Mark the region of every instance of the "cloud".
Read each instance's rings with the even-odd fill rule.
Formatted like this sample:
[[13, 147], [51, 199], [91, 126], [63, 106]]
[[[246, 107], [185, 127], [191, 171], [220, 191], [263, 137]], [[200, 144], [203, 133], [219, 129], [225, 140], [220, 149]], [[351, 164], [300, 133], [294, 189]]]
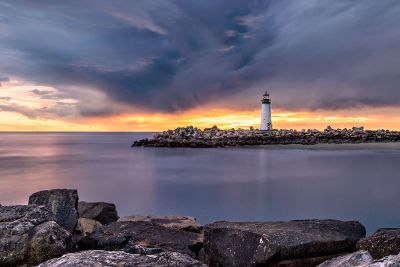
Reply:
[[8, 82], [9, 80], [9, 78], [8, 77], [2, 76], [0, 74], [0, 88], [2, 86], [2, 82]]
[[30, 91], [36, 95], [41, 96], [48, 95], [52, 93], [52, 91], [45, 90], [41, 90], [34, 88], [36, 89], [34, 89]]
[[7, 101], [7, 102], [11, 100], [11, 97], [8, 97], [2, 96], [1, 95], [0, 100]]
[[[291, 1], [235, 0], [201, 1], [194, 0], [152, 1], [143, 0], [120, 2], [86, 0], [51, 3], [18, 0], [0, 2], [0, 49], [1, 73], [63, 90], [58, 96], [45, 91], [35, 90], [31, 92], [42, 98], [73, 96], [83, 102], [78, 108], [80, 116], [107, 116], [130, 110], [143, 109], [153, 111], [176, 112], [211, 103], [227, 103], [238, 108], [250, 108], [267, 88], [272, 88], [273, 104], [278, 107], [288, 109], [339, 109], [361, 106], [400, 106], [400, 56], [400, 35], [396, 34], [399, 26], [400, 6], [396, 1], [381, 1], [369, 0], [356, 2], [320, 0]], [[106, 97], [105, 103], [85, 105], [86, 95], [84, 90], [95, 90]], [[72, 91], [68, 88], [81, 88]]]
[[[48, 107], [46, 106], [39, 108], [26, 106], [18, 103], [10, 102], [11, 98], [5, 97], [0, 97], [0, 111], [11, 112], [15, 112], [21, 114], [30, 119], [47, 119], [66, 118], [70, 118], [77, 115], [76, 107], [72, 104], [60, 102], [57, 102]], [[7, 101], [2, 103], [1, 100]]]
[[0, 102], [0, 111], [13, 112], [19, 113], [31, 119], [33, 119], [37, 118], [37, 112], [30, 108], [20, 105], [13, 103], [1, 104]]
[[69, 93], [65, 92], [56, 91], [46, 90], [41, 90], [36, 88], [30, 91], [30, 92], [34, 94], [37, 98], [45, 100], [53, 100], [57, 102], [57, 103], [61, 103], [66, 100], [73, 100]]

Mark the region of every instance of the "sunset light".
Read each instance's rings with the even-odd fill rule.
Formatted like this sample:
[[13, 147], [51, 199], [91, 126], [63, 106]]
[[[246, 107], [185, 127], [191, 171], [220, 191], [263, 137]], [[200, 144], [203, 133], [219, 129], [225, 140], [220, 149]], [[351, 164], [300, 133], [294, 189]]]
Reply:
[[164, 266], [195, 267], [280, 267], [400, 266], [400, 32], [400, 0], [390, 0], [97, 0], [0, 0], [0, 266], [77, 267], [159, 267]]

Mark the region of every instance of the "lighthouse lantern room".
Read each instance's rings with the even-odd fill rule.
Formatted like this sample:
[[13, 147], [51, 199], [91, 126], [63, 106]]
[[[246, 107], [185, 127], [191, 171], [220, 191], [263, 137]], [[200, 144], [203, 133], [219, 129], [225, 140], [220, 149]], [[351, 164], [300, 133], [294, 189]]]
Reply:
[[269, 95], [266, 91], [262, 98], [261, 103], [262, 101], [261, 112], [261, 121], [260, 130], [272, 130], [271, 110], [271, 100]]

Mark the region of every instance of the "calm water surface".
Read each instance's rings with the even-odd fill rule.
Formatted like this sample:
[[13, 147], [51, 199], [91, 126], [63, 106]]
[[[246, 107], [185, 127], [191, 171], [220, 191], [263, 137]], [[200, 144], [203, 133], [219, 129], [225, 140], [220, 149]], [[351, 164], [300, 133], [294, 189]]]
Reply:
[[30, 194], [39, 190], [54, 188], [78, 188], [80, 200], [112, 202], [116, 204], [120, 215], [137, 214], [178, 214], [195, 216], [202, 223], [218, 220], [281, 220], [315, 218], [356, 219], [362, 222], [370, 233], [381, 227], [400, 227], [400, 144], [336, 145], [312, 146], [280, 146], [249, 148], [200, 149], [186, 148], [179, 149], [157, 148], [130, 148], [130, 143], [135, 139], [152, 136], [146, 133], [1, 133], [0, 138], [0, 204], [25, 204]]

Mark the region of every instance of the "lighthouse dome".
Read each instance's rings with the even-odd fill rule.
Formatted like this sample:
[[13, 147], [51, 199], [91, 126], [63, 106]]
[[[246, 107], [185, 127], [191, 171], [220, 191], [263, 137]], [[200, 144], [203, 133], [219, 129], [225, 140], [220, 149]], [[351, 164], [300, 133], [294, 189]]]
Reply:
[[262, 95], [265, 96], [269, 96], [268, 92], [267, 91]]

